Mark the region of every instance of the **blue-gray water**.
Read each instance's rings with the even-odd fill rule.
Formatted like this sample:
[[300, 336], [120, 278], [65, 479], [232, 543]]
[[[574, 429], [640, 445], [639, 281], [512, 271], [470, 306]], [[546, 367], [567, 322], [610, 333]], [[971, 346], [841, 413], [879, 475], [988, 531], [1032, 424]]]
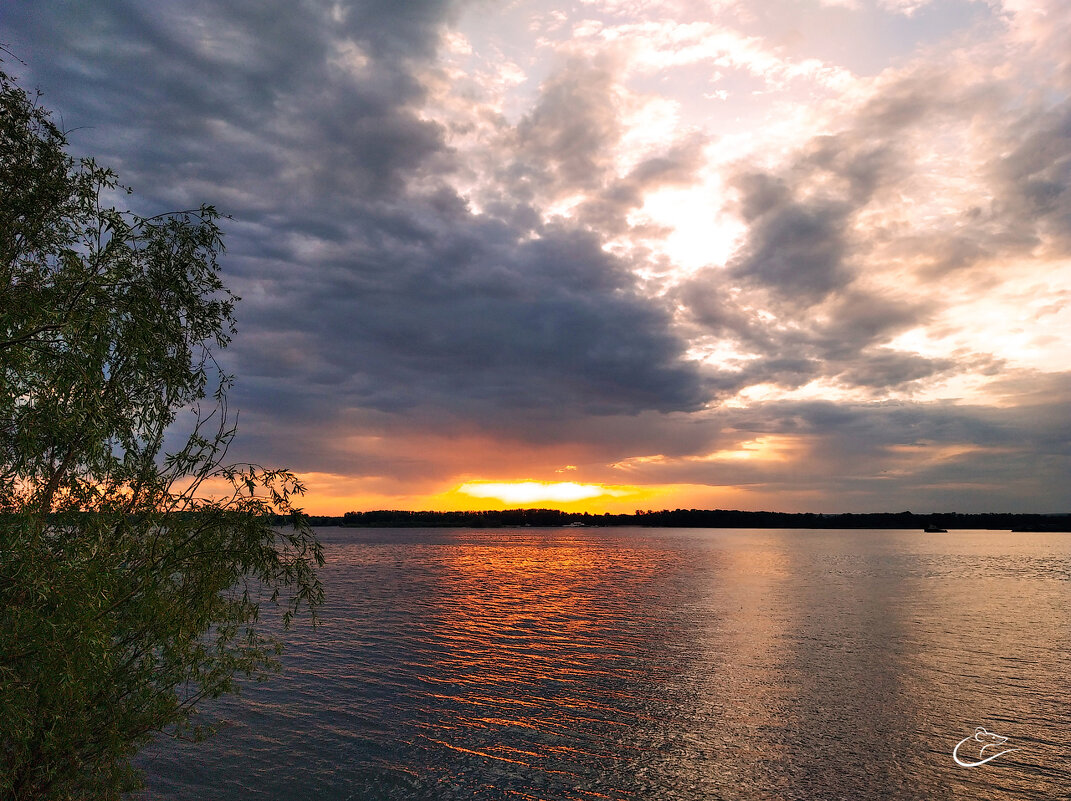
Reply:
[[[492, 529], [488, 530], [321, 529], [328, 563], [322, 572], [328, 599], [318, 629], [299, 626], [290, 636], [283, 673], [216, 708], [232, 725], [204, 744], [155, 744], [138, 761], [146, 769], [149, 799], [748, 799], [1071, 799], [1071, 535], [988, 532], [612, 529]], [[979, 725], [1008, 739], [1012, 751], [975, 769], [954, 765], [951, 749]]]

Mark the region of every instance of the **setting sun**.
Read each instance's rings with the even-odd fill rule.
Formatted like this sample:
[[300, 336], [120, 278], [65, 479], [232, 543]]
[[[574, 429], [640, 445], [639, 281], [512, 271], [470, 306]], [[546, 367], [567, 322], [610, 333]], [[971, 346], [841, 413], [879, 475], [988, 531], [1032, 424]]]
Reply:
[[605, 496], [620, 497], [632, 494], [628, 489], [591, 484], [581, 484], [574, 482], [557, 482], [518, 481], [514, 482], [466, 482], [457, 488], [457, 492], [477, 498], [488, 499], [497, 499], [506, 503], [526, 504], [543, 502], [566, 503], [588, 500]]

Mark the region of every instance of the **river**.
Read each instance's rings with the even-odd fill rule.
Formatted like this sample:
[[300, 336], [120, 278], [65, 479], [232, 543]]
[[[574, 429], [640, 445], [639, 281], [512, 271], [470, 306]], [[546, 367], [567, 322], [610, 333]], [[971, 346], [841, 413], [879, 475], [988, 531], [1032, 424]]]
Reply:
[[[1071, 799], [1071, 535], [985, 531], [773, 530], [615, 528], [561, 529], [324, 529], [326, 603], [317, 629], [299, 624], [289, 634], [282, 673], [210, 708], [230, 724], [203, 744], [159, 741], [137, 758], [146, 775], [145, 799], [755, 799]], [[968, 740], [956, 752], [967, 764], [1001, 754], [976, 768], [956, 765], [952, 750], [980, 726], [990, 733], [987, 742]]]

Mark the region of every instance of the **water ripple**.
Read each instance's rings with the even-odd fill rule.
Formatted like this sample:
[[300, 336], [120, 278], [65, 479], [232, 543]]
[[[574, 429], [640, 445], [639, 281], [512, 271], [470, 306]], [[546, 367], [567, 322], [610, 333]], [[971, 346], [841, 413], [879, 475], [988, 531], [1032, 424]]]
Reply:
[[[649, 529], [446, 531], [324, 529], [328, 599], [321, 627], [291, 632], [282, 676], [218, 703], [210, 712], [232, 722], [218, 737], [195, 747], [163, 740], [139, 758], [148, 775], [147, 799], [795, 799], [1056, 798], [1070, 786], [1066, 678], [1071, 668], [1067, 614], [1071, 537], [971, 532], [929, 537], [913, 532], [674, 531]], [[955, 767], [952, 745], [981, 725], [1008, 737], [1020, 749], [976, 770]]]

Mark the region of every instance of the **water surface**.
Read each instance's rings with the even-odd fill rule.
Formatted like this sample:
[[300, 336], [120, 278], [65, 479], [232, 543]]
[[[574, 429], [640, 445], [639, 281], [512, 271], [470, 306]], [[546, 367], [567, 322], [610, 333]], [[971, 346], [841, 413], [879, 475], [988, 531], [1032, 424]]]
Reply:
[[[322, 573], [328, 596], [319, 628], [300, 627], [289, 635], [284, 673], [213, 708], [231, 724], [211, 741], [195, 745], [161, 742], [140, 758], [149, 782], [145, 798], [204, 799], [921, 799], [1071, 799], [1071, 629], [1071, 535], [974, 531], [950, 532], [605, 528], [601, 529], [320, 529], [328, 562]], [[951, 749], [979, 726], [1006, 737], [1015, 750], [975, 769], [955, 766]]]

